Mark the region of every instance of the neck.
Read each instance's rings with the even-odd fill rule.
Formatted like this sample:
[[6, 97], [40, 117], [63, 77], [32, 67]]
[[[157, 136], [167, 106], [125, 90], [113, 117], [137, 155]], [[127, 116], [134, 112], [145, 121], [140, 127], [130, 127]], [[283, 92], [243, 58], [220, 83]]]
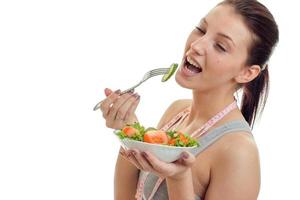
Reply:
[[232, 103], [235, 99], [234, 100], [233, 92], [208, 92], [210, 93], [205, 92], [201, 92], [194, 90], [193, 91], [193, 96], [191, 108], [191, 112], [190, 113], [187, 122], [188, 124], [197, 121], [201, 122], [205, 122], [222, 110], [228, 105]]

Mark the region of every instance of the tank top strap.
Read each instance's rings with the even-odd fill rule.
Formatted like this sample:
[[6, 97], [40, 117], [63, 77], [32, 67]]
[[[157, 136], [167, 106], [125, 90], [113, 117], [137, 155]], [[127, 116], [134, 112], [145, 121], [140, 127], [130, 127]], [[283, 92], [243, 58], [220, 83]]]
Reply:
[[223, 136], [230, 133], [241, 131], [249, 133], [251, 136], [252, 138], [253, 136], [251, 132], [251, 129], [248, 123], [244, 120], [233, 120], [211, 130], [207, 132], [207, 134], [197, 139], [200, 145], [200, 147], [196, 148], [193, 152], [194, 156], [198, 154], [207, 148], [212, 144]]

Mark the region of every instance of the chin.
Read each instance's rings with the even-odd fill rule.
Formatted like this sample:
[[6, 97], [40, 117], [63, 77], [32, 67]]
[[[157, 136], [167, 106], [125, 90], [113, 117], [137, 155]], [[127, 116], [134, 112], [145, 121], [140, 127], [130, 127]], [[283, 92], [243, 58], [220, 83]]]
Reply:
[[180, 77], [180, 73], [181, 72], [177, 71], [175, 76], [175, 80], [177, 83], [179, 85], [184, 88], [189, 89], [193, 89], [191, 86], [191, 84], [181, 76]]

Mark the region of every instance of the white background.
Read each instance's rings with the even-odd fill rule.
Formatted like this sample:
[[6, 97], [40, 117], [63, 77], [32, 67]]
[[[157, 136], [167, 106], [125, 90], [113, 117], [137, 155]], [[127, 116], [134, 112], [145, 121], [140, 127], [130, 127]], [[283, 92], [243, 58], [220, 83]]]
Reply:
[[[158, 67], [165, 67], [181, 59], [186, 38], [197, 23], [219, 0], [187, 0], [183, 1], [159, 0], [146, 1], [130, 0], [91, 1], [87, 0], [17, 1], [11, 0], [0, 2], [0, 200], [21, 199], [39, 200], [50, 199], [62, 200], [71, 199], [113, 199], [113, 180], [114, 166], [119, 145], [117, 140], [110, 129], [106, 128], [100, 112], [92, 112], [93, 105], [104, 97], [103, 89], [107, 87], [124, 89], [138, 81], [147, 70]], [[296, 1], [263, 1], [274, 14], [280, 29], [280, 42], [270, 62], [271, 88], [269, 99], [262, 120], [253, 131], [260, 150], [262, 181], [259, 200], [278, 199], [300, 199], [299, 186], [300, 175], [299, 154], [299, 126], [298, 117], [300, 99], [297, 95], [299, 84], [299, 32], [297, 19], [300, 18]], [[173, 79], [165, 83], [160, 83], [160, 78], [152, 78], [137, 90], [141, 96], [141, 102], [137, 111], [140, 121], [147, 126], [155, 126], [163, 112], [173, 100], [191, 97], [190, 91], [180, 88]]]

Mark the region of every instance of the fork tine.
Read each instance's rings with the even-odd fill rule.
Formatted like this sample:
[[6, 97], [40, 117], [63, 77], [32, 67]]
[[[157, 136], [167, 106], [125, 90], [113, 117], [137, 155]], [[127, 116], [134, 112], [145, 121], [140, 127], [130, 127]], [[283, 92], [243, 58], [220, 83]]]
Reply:
[[159, 72], [155, 72], [151, 73], [151, 76], [156, 75], [162, 75], [166, 73], [167, 72], [161, 71], [157, 71]]
[[152, 70], [151, 70], [147, 72], [144, 76], [145, 77], [146, 77], [154, 73], [165, 73], [170, 69], [168, 68], [160, 68]]
[[151, 71], [149, 71], [143, 76], [142, 80], [146, 79], [151, 75]]
[[[139, 85], [143, 82], [150, 78], [158, 75], [162, 75], [166, 73], [166, 70], [165, 69], [161, 70], [161, 67], [160, 69], [152, 70], [147, 72], [144, 76], [142, 80], [136, 85], [132, 87], [133, 88], [137, 87], [137, 85]], [[125, 90], [120, 94], [123, 94], [130, 91], [131, 90], [133, 89], [129, 88]]]
[[146, 74], [145, 75], [141, 81], [142, 82], [143, 82], [150, 78], [154, 76], [161, 75], [165, 74], [167, 72], [163, 71], [153, 71], [155, 72], [150, 72]]
[[160, 75], [164, 75], [164, 73], [154, 73], [149, 76], [152, 77]]
[[159, 70], [151, 71], [150, 75], [151, 74], [164, 74], [168, 72], [168, 70], [161, 70], [163, 69]]
[[160, 68], [152, 70], [149, 72], [166, 72], [170, 69], [168, 68]]

